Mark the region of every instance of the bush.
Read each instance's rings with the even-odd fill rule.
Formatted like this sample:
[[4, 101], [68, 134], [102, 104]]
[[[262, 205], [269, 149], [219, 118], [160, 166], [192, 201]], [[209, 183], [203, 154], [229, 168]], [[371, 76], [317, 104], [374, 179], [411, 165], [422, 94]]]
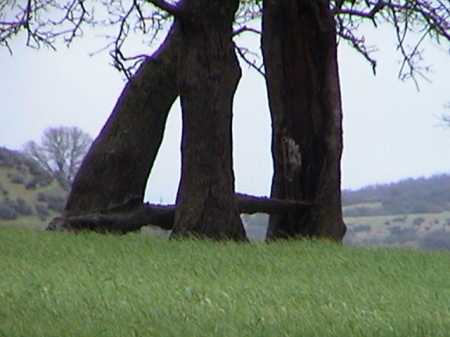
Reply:
[[437, 249], [450, 250], [450, 232], [448, 232], [443, 229], [438, 229], [430, 232], [424, 235], [419, 238], [419, 247], [427, 249]]
[[413, 221], [413, 225], [418, 226], [420, 226], [424, 221], [425, 223], [425, 219], [422, 217], [416, 217]]
[[45, 220], [50, 214], [49, 210], [48, 209], [46, 204], [44, 204], [36, 203], [35, 206], [36, 213], [41, 220]]
[[16, 211], [9, 205], [4, 203], [0, 203], [0, 219], [5, 220], [12, 220], [17, 219], [18, 215]]
[[47, 186], [51, 184], [53, 180], [52, 176], [50, 174], [44, 173], [45, 174], [41, 174], [34, 176], [34, 178], [29, 182], [39, 186], [43, 187]]
[[388, 244], [403, 244], [403, 243], [416, 240], [416, 232], [415, 228], [394, 226], [389, 228], [390, 234], [390, 236], [385, 237], [383, 241], [383, 243]]
[[38, 192], [37, 197], [37, 201], [42, 202], [58, 201], [63, 200], [65, 201], [66, 200], [66, 196], [59, 194], [52, 193], [46, 192]]
[[66, 196], [61, 195], [42, 192], [37, 193], [37, 201], [39, 202], [43, 202], [47, 203], [47, 208], [54, 211], [58, 212], [62, 212], [64, 209], [67, 198]]
[[46, 202], [47, 200], [47, 193], [43, 192], [38, 192], [37, 197], [37, 201], [40, 202]]
[[364, 225], [360, 224], [362, 225], [357, 225], [350, 228], [350, 230], [356, 233], [356, 232], [360, 232], [371, 231], [372, 229], [370, 225]]
[[9, 191], [5, 189], [1, 183], [0, 184], [0, 192], [3, 196], [7, 196], [9, 193]]
[[20, 198], [17, 198], [16, 201], [17, 202], [13, 205], [12, 206], [16, 211], [18, 213], [22, 215], [28, 216], [33, 214], [33, 210], [31, 205], [27, 203], [24, 199]]
[[9, 173], [8, 176], [9, 180], [14, 184], [24, 184], [25, 180], [25, 176], [23, 174], [19, 173]]
[[17, 216], [18, 215], [23, 215], [28, 216], [33, 214], [33, 209], [31, 205], [27, 203], [24, 199], [20, 198], [17, 198], [16, 201], [12, 200], [8, 198], [4, 198], [4, 201], [1, 203], [8, 208], [13, 209]]
[[21, 163], [17, 165], [16, 168], [20, 173], [24, 175], [27, 175], [31, 172], [30, 171], [27, 165], [22, 163]]
[[27, 190], [35, 190], [36, 188], [36, 183], [32, 181], [28, 182], [25, 186]]

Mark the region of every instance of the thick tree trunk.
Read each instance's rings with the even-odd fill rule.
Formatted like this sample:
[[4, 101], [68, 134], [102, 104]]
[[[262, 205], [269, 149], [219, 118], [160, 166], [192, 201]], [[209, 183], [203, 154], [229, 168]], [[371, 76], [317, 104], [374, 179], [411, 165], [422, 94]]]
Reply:
[[94, 142], [83, 162], [74, 180], [63, 216], [71, 216], [85, 214], [107, 208], [109, 205], [120, 204], [132, 196], [143, 199], [146, 183], [162, 140], [166, 121], [170, 108], [178, 95], [177, 82], [177, 69], [179, 42], [179, 29], [175, 23], [163, 44], [155, 54], [143, 63], [135, 75], [126, 85], [112, 113], [100, 134]]
[[340, 162], [342, 150], [342, 117], [340, 91], [337, 63], [337, 52], [335, 26], [329, 8], [329, 0], [283, 0], [277, 1], [265, 0], [263, 12], [263, 31], [262, 46], [266, 72], [266, 78], [273, 126], [272, 143], [272, 150], [274, 169], [271, 194], [271, 198], [298, 200], [312, 200], [312, 207], [285, 215], [271, 215], [266, 239], [313, 236], [329, 238], [340, 242], [346, 229], [342, 219], [340, 181]]
[[239, 1], [235, 0], [212, 1], [208, 0], [185, 0], [182, 7], [183, 15], [180, 21], [182, 36], [182, 51], [179, 66], [179, 87], [181, 99], [183, 122], [182, 151], [182, 166], [181, 179], [177, 196], [177, 207], [172, 237], [190, 235], [219, 239], [246, 240], [245, 231], [240, 218], [234, 195], [234, 176], [232, 164], [232, 104], [234, 95], [241, 73], [232, 42], [232, 25]]

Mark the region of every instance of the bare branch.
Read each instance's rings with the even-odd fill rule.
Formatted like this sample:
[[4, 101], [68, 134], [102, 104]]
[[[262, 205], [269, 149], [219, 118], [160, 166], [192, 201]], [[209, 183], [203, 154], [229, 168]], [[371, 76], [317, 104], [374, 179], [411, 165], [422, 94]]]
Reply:
[[[373, 4], [373, 7], [368, 11], [354, 10], [356, 9], [350, 8], [342, 8], [344, 1], [340, 1], [340, 2], [332, 11], [333, 15], [346, 15], [372, 19], [374, 21], [375, 21], [375, 17], [383, 8], [386, 4], [384, 1], [379, 1]], [[369, 4], [369, 1], [365, 3]]]
[[262, 70], [264, 65], [261, 63], [260, 67], [256, 65], [256, 61], [254, 59], [253, 61], [247, 58], [247, 54], [251, 54], [252, 55], [258, 57], [258, 55], [245, 48], [241, 47], [238, 47], [235, 43], [235, 48], [238, 54], [244, 62], [248, 64], [249, 66], [250, 67], [257, 71], [258, 73], [264, 77], [265, 77], [265, 74], [263, 70]]
[[[371, 20], [376, 27], [378, 22], [386, 22], [392, 25], [397, 42], [397, 48], [402, 58], [399, 74], [401, 80], [411, 78], [418, 88], [417, 76], [427, 80], [425, 73], [429, 71], [430, 67], [420, 65], [423, 61], [421, 46], [427, 36], [440, 44], [442, 39], [450, 43], [450, 3], [442, 0], [414, 0], [404, 1], [370, 0], [359, 1], [349, 0], [334, 0], [332, 10], [336, 21], [337, 33], [340, 37], [348, 42], [371, 63], [373, 70], [377, 64], [370, 54], [372, 48], [367, 47], [364, 37], [358, 37], [356, 32], [363, 21]], [[408, 43], [418, 33], [419, 37], [410, 48]]]
[[38, 162], [61, 183], [63, 187], [68, 187], [67, 185], [72, 182], [84, 156], [87, 152], [92, 142], [91, 137], [78, 127], [50, 127], [45, 129], [39, 145], [33, 141], [27, 142], [23, 147], [23, 151]]
[[179, 6], [171, 4], [166, 1], [162, 0], [146, 0], [151, 3], [158, 8], [163, 10], [175, 17], [178, 18], [182, 17], [182, 11]]
[[369, 47], [366, 44], [365, 37], [358, 37], [354, 35], [353, 31], [341, 25], [341, 30], [337, 31], [338, 36], [345, 40], [361, 55], [369, 62], [372, 68], [374, 75], [376, 74], [376, 69], [377, 63], [375, 59], [370, 55], [377, 50], [374, 46]]
[[245, 26], [243, 26], [234, 31], [232, 35], [234, 37], [239, 35], [245, 32], [251, 32], [260, 35], [263, 33], [259, 30]]
[[[153, 225], [168, 230], [173, 228], [176, 205], [168, 205], [142, 204], [139, 197], [128, 199], [123, 204], [113, 206], [107, 209], [90, 214], [70, 217], [57, 217], [51, 221], [47, 229], [52, 230], [56, 229], [73, 231], [84, 230], [93, 230], [103, 232], [114, 232], [124, 234], [131, 231], [135, 231], [147, 225]], [[238, 207], [240, 213], [252, 214], [257, 213], [280, 214], [303, 209], [311, 206], [311, 202], [305, 201], [282, 200], [278, 199], [263, 197], [259, 197], [243, 194], [236, 194], [236, 200]]]

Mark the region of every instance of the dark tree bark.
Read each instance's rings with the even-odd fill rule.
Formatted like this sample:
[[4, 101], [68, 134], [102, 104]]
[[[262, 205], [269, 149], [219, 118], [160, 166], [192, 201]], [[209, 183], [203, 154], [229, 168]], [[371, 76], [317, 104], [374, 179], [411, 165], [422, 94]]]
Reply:
[[162, 140], [166, 121], [170, 108], [178, 95], [177, 80], [177, 68], [179, 44], [179, 29], [175, 23], [165, 41], [156, 53], [142, 64], [138, 71], [126, 85], [111, 115], [86, 156], [74, 180], [63, 216], [71, 216], [85, 214], [107, 208], [109, 205], [120, 204], [132, 196], [143, 199], [147, 179], [154, 162]]
[[246, 240], [245, 231], [240, 218], [234, 195], [234, 175], [232, 165], [232, 104], [234, 95], [241, 73], [232, 42], [232, 25], [239, 0], [184, 0], [182, 7], [182, 17], [179, 17], [182, 37], [179, 70], [179, 87], [181, 99], [183, 122], [182, 151], [182, 166], [181, 179], [177, 196], [177, 206], [173, 237], [189, 235], [219, 239]]
[[266, 72], [266, 80], [273, 126], [272, 143], [272, 151], [274, 170], [271, 193], [271, 198], [298, 200], [312, 200], [312, 207], [284, 215], [271, 215], [266, 239], [292, 237], [323, 237], [338, 241], [342, 239], [346, 228], [342, 219], [340, 181], [340, 162], [342, 150], [342, 115], [337, 60], [337, 51], [335, 25], [329, 9], [329, 0], [283, 0], [277, 1], [265, 0], [263, 11], [263, 28], [262, 47]]

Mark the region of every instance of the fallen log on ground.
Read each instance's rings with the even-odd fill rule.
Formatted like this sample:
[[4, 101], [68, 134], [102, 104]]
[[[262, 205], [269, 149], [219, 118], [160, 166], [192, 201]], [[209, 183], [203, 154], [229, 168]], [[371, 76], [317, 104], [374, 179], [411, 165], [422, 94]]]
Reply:
[[[166, 230], [171, 230], [173, 227], [176, 205], [160, 205], [145, 203], [141, 203], [138, 198], [132, 198], [122, 204], [113, 206], [101, 211], [90, 214], [68, 217], [57, 217], [52, 220], [46, 229], [51, 230], [64, 230], [68, 231], [91, 230], [102, 232], [113, 232], [125, 234], [126, 233], [139, 230], [142, 226], [151, 225], [156, 226]], [[241, 214], [252, 214], [256, 213], [279, 214], [286, 213], [303, 209], [310, 206], [312, 202], [304, 201], [282, 200], [263, 197], [259, 197], [243, 194], [236, 194], [236, 200], [238, 204], [238, 208]]]

